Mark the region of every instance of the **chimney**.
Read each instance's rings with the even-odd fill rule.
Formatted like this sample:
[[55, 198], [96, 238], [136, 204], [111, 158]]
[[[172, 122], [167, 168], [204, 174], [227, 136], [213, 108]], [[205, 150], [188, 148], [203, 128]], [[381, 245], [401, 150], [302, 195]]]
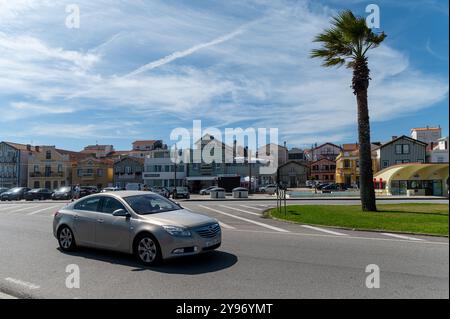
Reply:
[[41, 151], [40, 150], [40, 147], [39, 146], [35, 146], [36, 153], [37, 152]]
[[27, 151], [31, 151], [31, 145], [29, 144], [26, 145]]
[[392, 140], [394, 140], [398, 138], [398, 136], [392, 136]]

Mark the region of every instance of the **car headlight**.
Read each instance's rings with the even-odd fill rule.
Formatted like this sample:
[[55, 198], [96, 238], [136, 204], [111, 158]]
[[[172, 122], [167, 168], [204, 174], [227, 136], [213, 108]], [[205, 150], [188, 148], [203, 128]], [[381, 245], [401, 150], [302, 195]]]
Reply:
[[191, 232], [187, 229], [183, 227], [168, 225], [164, 225], [166, 226], [162, 226], [167, 232], [173, 236], [184, 237], [189, 237], [191, 236]]

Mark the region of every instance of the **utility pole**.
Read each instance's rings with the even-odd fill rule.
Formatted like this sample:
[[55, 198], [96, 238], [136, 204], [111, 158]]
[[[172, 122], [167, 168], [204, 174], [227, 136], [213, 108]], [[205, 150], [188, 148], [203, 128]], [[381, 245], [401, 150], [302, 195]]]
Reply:
[[175, 156], [174, 160], [175, 158], [174, 165], [174, 182], [173, 184], [175, 188], [176, 186], [176, 181], [177, 167], [177, 163], [178, 153], [176, 145], [175, 146]]

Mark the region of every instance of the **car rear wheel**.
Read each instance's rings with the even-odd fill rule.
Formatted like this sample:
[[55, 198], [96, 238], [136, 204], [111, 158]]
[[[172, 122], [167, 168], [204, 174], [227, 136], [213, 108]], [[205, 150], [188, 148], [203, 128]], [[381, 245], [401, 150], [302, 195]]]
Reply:
[[63, 226], [59, 229], [58, 234], [58, 241], [60, 248], [64, 251], [72, 251], [76, 248], [75, 238], [72, 231], [71, 230], [68, 226]]
[[162, 258], [161, 255], [161, 250], [159, 244], [156, 239], [152, 235], [148, 234], [142, 234], [137, 237], [135, 241], [135, 245], [134, 250], [135, 254], [140, 262], [147, 266], [159, 264]]

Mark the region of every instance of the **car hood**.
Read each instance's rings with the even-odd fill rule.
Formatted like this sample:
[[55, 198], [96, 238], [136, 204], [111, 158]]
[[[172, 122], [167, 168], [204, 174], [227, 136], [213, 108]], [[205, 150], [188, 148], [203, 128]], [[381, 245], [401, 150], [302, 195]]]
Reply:
[[183, 226], [188, 228], [206, 224], [211, 223], [217, 222], [216, 220], [208, 216], [191, 212], [191, 211], [184, 209], [172, 211], [145, 215], [140, 215], [143, 219], [148, 220], [160, 225], [164, 225]]

